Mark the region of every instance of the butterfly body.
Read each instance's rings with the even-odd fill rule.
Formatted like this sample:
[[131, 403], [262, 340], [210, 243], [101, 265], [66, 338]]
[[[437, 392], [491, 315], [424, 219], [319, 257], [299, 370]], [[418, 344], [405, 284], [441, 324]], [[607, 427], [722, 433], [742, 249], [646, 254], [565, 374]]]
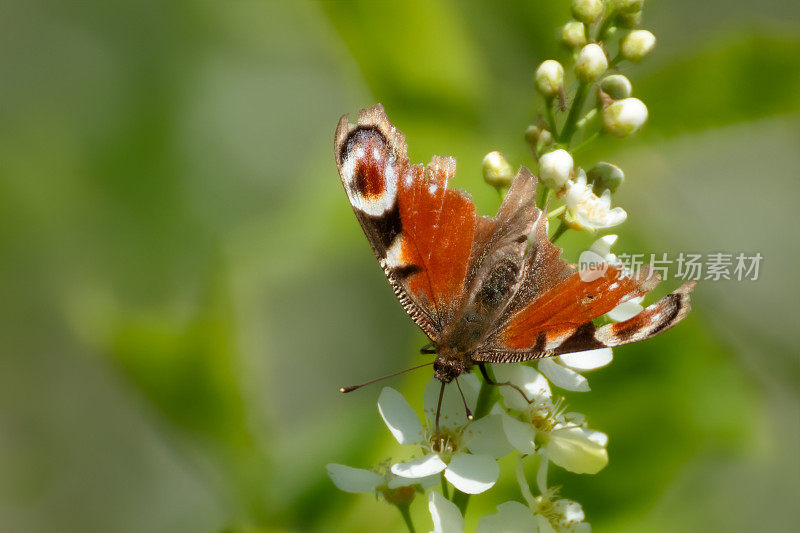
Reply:
[[455, 159], [435, 156], [426, 167], [409, 163], [404, 136], [388, 120], [381, 105], [360, 111], [357, 124], [351, 126], [346, 115], [340, 120], [335, 137], [335, 154], [342, 182], [356, 216], [400, 304], [435, 345], [434, 376], [446, 384], [479, 363], [520, 361], [628, 343], [651, 337], [679, 322], [689, 312], [689, 294], [694, 284], [686, 284], [628, 321], [596, 327], [593, 321], [626, 300], [647, 294], [658, 281], [646, 268], [634, 275], [617, 265], [609, 265], [603, 277], [587, 281], [560, 257], [561, 250], [552, 245], [547, 238], [547, 217], [535, 206], [536, 179], [526, 168], [521, 168], [495, 217], [478, 216], [469, 195], [446, 186], [455, 173]]

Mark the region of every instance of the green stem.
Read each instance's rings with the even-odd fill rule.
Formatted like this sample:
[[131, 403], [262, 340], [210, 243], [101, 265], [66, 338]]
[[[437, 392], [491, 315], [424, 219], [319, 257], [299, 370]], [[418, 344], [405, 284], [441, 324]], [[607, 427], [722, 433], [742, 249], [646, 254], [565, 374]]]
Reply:
[[539, 195], [537, 199], [537, 207], [542, 210], [546, 204], [552, 190], [548, 187], [540, 183], [540, 188]]
[[559, 226], [551, 238], [551, 243], [554, 243], [569, 229], [566, 223], [562, 220]]
[[587, 138], [576, 147], [572, 151], [573, 154], [586, 147], [590, 143], [599, 137], [600, 131], [595, 132]]
[[443, 496], [447, 499], [450, 499], [447, 482], [443, 471], [440, 475], [441, 481], [441, 487]]
[[410, 504], [402, 504], [397, 506], [399, 510], [410, 533], [415, 533], [416, 531], [411, 518], [410, 511]]
[[553, 139], [558, 139], [558, 135], [556, 123], [555, 118], [553, 111], [553, 99], [545, 100], [545, 105], [546, 119], [552, 135]]
[[577, 122], [581, 112], [588, 92], [587, 90], [589, 85], [580, 81], [576, 90], [572, 105], [563, 127], [560, 137], [558, 138], [560, 143], [568, 146], [570, 141], [576, 130]]
[[553, 218], [561, 215], [566, 209], [566, 205], [563, 205], [547, 213], [547, 217], [549, 218]]
[[[474, 419], [478, 420], [489, 414], [493, 402], [494, 388], [482, 380], [477, 401], [474, 415]], [[470, 495], [462, 492], [454, 488], [451, 500], [458, 508], [464, 517], [470, 499]], [[492, 371], [487, 368], [487, 373]], [[493, 380], [495, 378], [490, 374]]]

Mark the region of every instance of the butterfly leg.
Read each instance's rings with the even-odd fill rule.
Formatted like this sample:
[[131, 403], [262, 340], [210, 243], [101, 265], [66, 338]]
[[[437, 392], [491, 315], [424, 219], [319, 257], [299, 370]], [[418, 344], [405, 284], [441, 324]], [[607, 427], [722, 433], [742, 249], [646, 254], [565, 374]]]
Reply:
[[492, 379], [489, 375], [488, 371], [485, 366], [485, 363], [479, 361], [478, 365], [482, 375], [486, 383], [490, 385], [499, 386], [509, 386], [511, 387], [521, 394], [525, 401], [529, 404], [534, 402], [528, 398], [525, 392], [518, 386], [510, 382], [497, 382]]
[[434, 354], [438, 353], [438, 349], [435, 344], [436, 343], [430, 342], [421, 348], [420, 351], [421, 354]]

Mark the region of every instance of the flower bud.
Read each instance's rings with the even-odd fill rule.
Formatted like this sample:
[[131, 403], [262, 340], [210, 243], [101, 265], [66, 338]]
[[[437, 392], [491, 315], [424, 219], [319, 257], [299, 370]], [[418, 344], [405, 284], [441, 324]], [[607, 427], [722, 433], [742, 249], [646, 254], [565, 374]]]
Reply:
[[619, 137], [623, 137], [631, 134], [639, 130], [647, 120], [648, 112], [645, 104], [636, 98], [626, 98], [615, 102], [603, 109], [603, 124], [606, 131], [612, 135]]
[[624, 181], [624, 173], [618, 166], [605, 162], [598, 162], [587, 174], [587, 178], [593, 185], [593, 192], [597, 195], [601, 195], [605, 190], [609, 190], [613, 193]]
[[552, 136], [549, 130], [534, 124], [530, 124], [525, 131], [525, 140], [534, 149], [539, 145], [546, 145], [552, 143]]
[[605, 77], [600, 83], [601, 90], [610, 96], [613, 100], [619, 100], [630, 97], [632, 91], [632, 87], [630, 81], [625, 76], [618, 74], [614, 74]]
[[551, 98], [557, 95], [563, 86], [564, 74], [564, 70], [560, 63], [554, 60], [546, 60], [538, 66], [535, 76], [535, 85], [537, 90], [546, 98]]
[[573, 48], [583, 47], [587, 42], [586, 37], [585, 27], [583, 23], [578, 21], [569, 21], [562, 29], [561, 37], [564, 44]]
[[502, 154], [496, 150], [486, 155], [483, 160], [482, 167], [483, 178], [486, 183], [496, 188], [509, 187], [513, 181], [514, 175], [513, 169]]
[[623, 28], [631, 29], [634, 28], [640, 24], [642, 20], [642, 12], [640, 11], [630, 13], [619, 13], [616, 18], [616, 23]]
[[545, 185], [555, 190], [561, 190], [569, 179], [573, 169], [573, 160], [571, 155], [565, 149], [559, 149], [545, 154], [540, 158], [540, 178]]
[[636, 62], [640, 61], [650, 53], [656, 44], [656, 38], [652, 33], [646, 30], [633, 30], [620, 41], [620, 53], [625, 59]]
[[642, 9], [644, 0], [612, 0], [612, 4], [616, 10], [622, 13], [631, 13], [640, 12]]
[[575, 67], [575, 72], [578, 78], [584, 82], [589, 82], [593, 81], [603, 74], [608, 69], [608, 63], [604, 50], [597, 44], [591, 43], [584, 46], [580, 51], [576, 60]]
[[595, 22], [602, 14], [604, 7], [601, 0], [572, 0], [571, 7], [573, 16], [577, 19], [588, 24]]

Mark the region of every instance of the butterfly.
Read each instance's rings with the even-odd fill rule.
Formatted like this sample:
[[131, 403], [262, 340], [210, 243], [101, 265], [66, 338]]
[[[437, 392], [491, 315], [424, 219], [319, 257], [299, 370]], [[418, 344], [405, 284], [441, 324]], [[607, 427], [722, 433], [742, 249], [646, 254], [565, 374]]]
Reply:
[[[381, 104], [360, 111], [356, 125], [350, 125], [347, 114], [341, 117], [335, 135], [335, 155], [340, 177], [354, 212], [400, 304], [431, 341], [422, 353], [435, 353], [434, 377], [445, 385], [478, 365], [486, 381], [490, 380], [484, 364], [518, 362], [631, 343], [652, 337], [682, 321], [690, 310], [690, 293], [695, 283], [687, 283], [628, 320], [596, 326], [594, 321], [621, 303], [648, 294], [659, 280], [647, 266], [634, 273], [617, 264], [608, 264], [603, 276], [583, 276], [560, 257], [562, 251], [548, 240], [547, 216], [536, 207], [537, 178], [521, 166], [495, 217], [480, 216], [467, 193], [447, 187], [456, 167], [454, 158], [434, 156], [427, 166], [409, 164], [405, 136], [390, 123]], [[342, 388], [347, 393], [361, 386]]]

